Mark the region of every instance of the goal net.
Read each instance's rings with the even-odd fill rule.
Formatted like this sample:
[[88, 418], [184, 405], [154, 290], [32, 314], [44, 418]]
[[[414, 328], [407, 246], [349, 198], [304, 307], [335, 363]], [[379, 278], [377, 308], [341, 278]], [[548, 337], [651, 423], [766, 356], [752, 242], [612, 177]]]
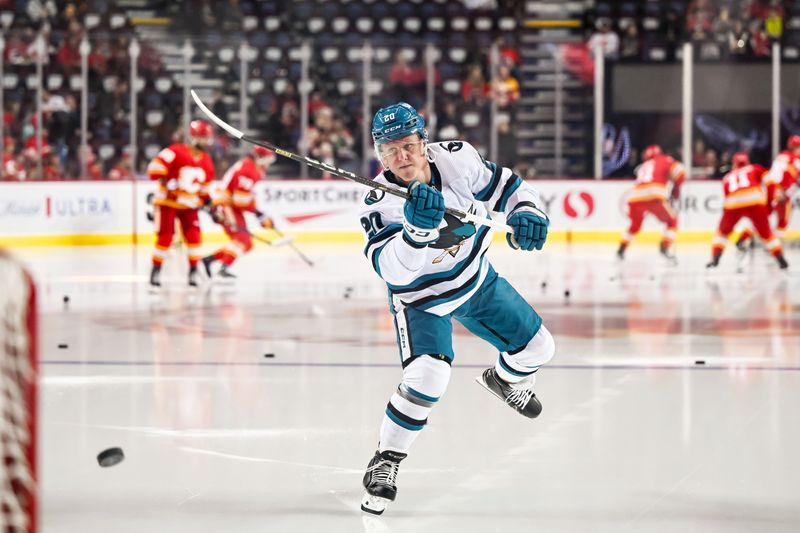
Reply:
[[36, 531], [36, 384], [37, 380], [35, 291], [30, 277], [20, 265], [0, 249], [0, 414], [0, 454], [4, 460], [0, 472], [0, 501], [2, 508], [0, 515], [0, 533], [27, 533]]

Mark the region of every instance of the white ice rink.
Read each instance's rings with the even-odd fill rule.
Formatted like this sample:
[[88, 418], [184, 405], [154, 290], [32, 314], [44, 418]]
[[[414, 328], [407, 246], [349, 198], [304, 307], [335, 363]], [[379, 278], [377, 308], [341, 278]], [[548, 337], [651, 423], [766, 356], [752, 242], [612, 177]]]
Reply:
[[[148, 293], [149, 247], [17, 249], [39, 283], [41, 386], [40, 440], [41, 518], [46, 533], [361, 532], [800, 532], [800, 251], [787, 250], [791, 271], [780, 273], [768, 255], [758, 252], [737, 273], [735, 251], [728, 249], [719, 272], [704, 271], [710, 247], [680, 245], [678, 268], [662, 264], [654, 246], [634, 244], [625, 263], [616, 263], [613, 246], [548, 244], [542, 254], [515, 253], [496, 242], [489, 254], [494, 264], [532, 303], [556, 338], [557, 356], [538, 375], [536, 392], [545, 409], [538, 420], [525, 420], [477, 385], [473, 378], [496, 359], [493, 349], [457, 325], [454, 371], [449, 388], [400, 470], [398, 499], [380, 519], [359, 511], [362, 473], [375, 448], [381, 416], [401, 374], [385, 289], [355, 244], [299, 245], [318, 265], [309, 269], [287, 248], [259, 248], [235, 265], [240, 277], [235, 285], [212, 284], [190, 291], [175, 257], [165, 268], [165, 288], [158, 296]], [[122, 446], [127, 458], [116, 467], [99, 468], [95, 455], [110, 446]]]

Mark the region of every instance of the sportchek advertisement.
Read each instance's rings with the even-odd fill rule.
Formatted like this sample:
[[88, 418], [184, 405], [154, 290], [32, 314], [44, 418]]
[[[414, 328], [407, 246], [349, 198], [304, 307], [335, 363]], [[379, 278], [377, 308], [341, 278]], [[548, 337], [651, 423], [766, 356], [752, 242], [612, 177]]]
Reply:
[[[136, 182], [74, 182], [0, 183], [0, 245], [75, 243], [129, 242], [134, 233], [145, 236], [153, 232], [155, 182], [140, 181]], [[282, 230], [321, 240], [337, 235], [359, 238], [361, 229], [357, 216], [358, 205], [367, 190], [365, 186], [345, 181], [287, 181], [262, 181], [256, 188], [258, 207], [273, 216]], [[551, 232], [618, 232], [626, 227], [627, 194], [633, 181], [543, 180], [528, 182], [540, 192], [543, 205], [551, 219]], [[710, 232], [716, 228], [721, 213], [722, 199], [721, 183], [717, 181], [690, 181], [684, 185], [680, 202], [675, 204], [679, 217], [679, 232]], [[203, 232], [218, 233], [222, 230], [204, 213], [201, 217]], [[644, 230], [661, 228], [656, 219], [645, 219]], [[791, 230], [798, 227], [798, 217], [793, 218]], [[796, 207], [800, 207], [800, 197], [792, 199]], [[48, 242], [48, 237], [63, 237], [55, 242]]]

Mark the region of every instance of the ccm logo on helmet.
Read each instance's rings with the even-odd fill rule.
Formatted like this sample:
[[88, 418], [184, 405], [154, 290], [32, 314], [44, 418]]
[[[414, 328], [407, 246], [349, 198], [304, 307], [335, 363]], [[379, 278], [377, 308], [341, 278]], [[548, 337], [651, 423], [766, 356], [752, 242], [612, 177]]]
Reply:
[[387, 128], [385, 131], [384, 129], [384, 134], [387, 134], [402, 127], [402, 124], [400, 124]]

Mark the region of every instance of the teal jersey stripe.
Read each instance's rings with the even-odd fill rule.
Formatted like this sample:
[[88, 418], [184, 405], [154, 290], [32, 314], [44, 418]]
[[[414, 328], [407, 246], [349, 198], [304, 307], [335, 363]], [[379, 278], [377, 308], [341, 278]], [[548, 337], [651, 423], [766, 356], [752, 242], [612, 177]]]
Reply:
[[494, 193], [498, 184], [501, 173], [501, 167], [498, 167], [494, 162], [484, 161], [487, 168], [492, 172], [492, 176], [490, 179], [488, 184], [479, 192], [475, 196], [476, 200], [483, 202], [489, 199]]
[[[410, 302], [409, 305], [423, 311], [444, 303], [456, 300], [458, 299], [475, 288], [481, 280], [480, 274], [482, 263], [484, 259], [484, 255], [481, 255], [478, 268], [472, 280], [466, 285], [456, 291], [449, 291], [441, 295], [428, 296], [422, 299], [426, 302], [418, 306], [415, 302]], [[490, 266], [490, 272], [492, 270]]]
[[486, 226], [481, 226], [474, 237], [475, 241], [473, 247], [468, 256], [457, 263], [449, 270], [425, 275], [421, 276], [408, 285], [394, 285], [387, 283], [390, 289], [397, 294], [413, 292], [424, 289], [437, 283], [437, 282], [448, 281], [457, 277], [474, 261], [477, 255], [481, 253], [481, 249], [483, 245], [483, 241], [490, 229]]
[[408, 423], [402, 420], [395, 415], [388, 409], [385, 412], [388, 417], [395, 423], [400, 426], [406, 429], [413, 431], [419, 431], [423, 429], [425, 425], [416, 425]]
[[495, 206], [494, 211], [497, 212], [505, 212], [507, 205], [508, 201], [513, 193], [522, 185], [522, 179], [518, 176], [514, 175], [513, 177], [514, 179], [509, 181], [505, 187], [502, 195]]
[[439, 397], [434, 397], [426, 395], [406, 385], [402, 386], [411, 394], [422, 400], [429, 402], [434, 403], [438, 402]]

